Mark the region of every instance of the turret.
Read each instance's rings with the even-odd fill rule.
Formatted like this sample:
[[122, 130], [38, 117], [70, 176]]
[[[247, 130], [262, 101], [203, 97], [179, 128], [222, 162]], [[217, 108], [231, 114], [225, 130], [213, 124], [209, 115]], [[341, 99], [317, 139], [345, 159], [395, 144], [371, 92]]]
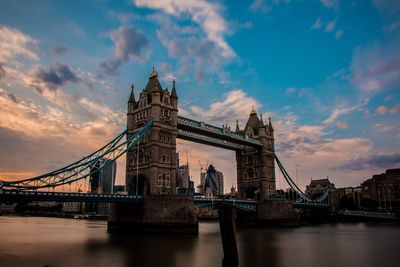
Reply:
[[271, 117], [269, 117], [269, 123], [268, 127], [270, 131], [273, 131], [273, 129], [271, 121]]
[[178, 98], [176, 90], [176, 82], [174, 78], [173, 81], [173, 85], [171, 93], [171, 101], [174, 108], [177, 109], [177, 104]]
[[238, 125], [238, 120], [236, 120], [236, 128], [235, 132], [240, 132], [239, 123]]

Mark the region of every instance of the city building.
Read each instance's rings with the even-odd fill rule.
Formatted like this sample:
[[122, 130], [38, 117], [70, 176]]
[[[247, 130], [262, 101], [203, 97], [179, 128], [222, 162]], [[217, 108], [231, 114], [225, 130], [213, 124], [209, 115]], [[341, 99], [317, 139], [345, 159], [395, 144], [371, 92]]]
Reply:
[[335, 185], [329, 181], [329, 180], [328, 176], [326, 179], [320, 179], [312, 180], [311, 178], [310, 184], [306, 186], [306, 190], [305, 193], [312, 197], [318, 196], [323, 194], [324, 193], [328, 190], [333, 190], [335, 189]]
[[219, 190], [218, 191], [218, 195], [224, 195], [224, 177], [222, 172], [220, 171], [216, 171], [218, 186]]
[[[91, 168], [90, 183], [90, 192], [100, 194], [112, 194], [114, 189], [114, 185], [116, 176], [117, 163], [114, 161], [106, 159], [101, 159], [95, 163]], [[100, 166], [104, 166], [105, 164], [106, 166], [99, 170]]]
[[[393, 206], [400, 207], [400, 168], [395, 169], [386, 169], [385, 173], [374, 175], [369, 179], [365, 181], [361, 184], [362, 192], [362, 197], [364, 201], [366, 206], [377, 204], [380, 208], [385, 206], [390, 208]], [[376, 202], [373, 204], [371, 202], [371, 201]]]

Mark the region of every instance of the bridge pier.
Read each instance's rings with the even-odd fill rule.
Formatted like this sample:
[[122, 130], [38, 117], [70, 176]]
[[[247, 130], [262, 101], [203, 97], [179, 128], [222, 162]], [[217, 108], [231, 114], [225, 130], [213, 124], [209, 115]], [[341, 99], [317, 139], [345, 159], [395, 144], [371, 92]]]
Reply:
[[222, 262], [222, 267], [234, 267], [238, 266], [238, 256], [236, 239], [235, 222], [232, 209], [229, 206], [221, 205], [218, 209], [219, 220], [222, 243], [223, 247], [224, 255]]
[[186, 196], [175, 196], [171, 195], [167, 196], [163, 195], [150, 195], [144, 197], [143, 202], [139, 204], [133, 203], [113, 203], [111, 207], [108, 223], [108, 231], [112, 233], [117, 232], [121, 233], [134, 232], [146, 232], [169, 233], [198, 233], [198, 221], [193, 209], [193, 198]]

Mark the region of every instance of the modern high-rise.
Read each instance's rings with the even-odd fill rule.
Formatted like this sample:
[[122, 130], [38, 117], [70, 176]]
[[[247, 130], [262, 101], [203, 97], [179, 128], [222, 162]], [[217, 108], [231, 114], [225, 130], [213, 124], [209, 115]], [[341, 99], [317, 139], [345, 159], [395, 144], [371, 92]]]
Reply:
[[[113, 193], [113, 189], [115, 181], [117, 165], [116, 161], [105, 159], [101, 159], [94, 164], [91, 168], [90, 183], [90, 192], [92, 193], [105, 194], [109, 194]], [[100, 167], [106, 165], [101, 170]]]

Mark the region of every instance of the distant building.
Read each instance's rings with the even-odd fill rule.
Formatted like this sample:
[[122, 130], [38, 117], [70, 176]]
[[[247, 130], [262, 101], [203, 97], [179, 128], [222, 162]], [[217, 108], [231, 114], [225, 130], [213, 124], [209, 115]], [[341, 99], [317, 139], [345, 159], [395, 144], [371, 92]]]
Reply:
[[357, 186], [359, 187], [351, 187], [337, 188], [334, 193], [331, 194], [332, 204], [336, 207], [334, 208], [345, 209], [358, 209], [361, 207], [362, 195], [362, 190], [361, 186]]
[[379, 202], [390, 201], [390, 202], [395, 201], [400, 202], [400, 168], [396, 169], [389, 169], [385, 171], [385, 173], [374, 175], [369, 179], [365, 181], [361, 184], [362, 191], [362, 195], [364, 199], [368, 199]]
[[182, 165], [180, 166], [179, 166], [177, 174], [178, 175], [177, 186], [181, 188], [189, 188], [190, 175], [189, 170], [189, 166], [187, 165]]
[[[205, 175], [204, 181], [203, 188], [202, 190], [204, 195], [207, 197], [216, 197], [224, 194], [224, 192], [223, 185], [224, 187], [223, 178], [223, 173], [219, 171], [216, 170], [214, 166], [210, 164]], [[202, 181], [202, 176], [201, 179]]]
[[223, 195], [224, 193], [224, 177], [222, 172], [218, 171], [216, 172], [217, 176], [218, 186], [219, 188], [218, 193], [219, 195]]
[[[101, 159], [92, 166], [90, 170], [92, 174], [90, 176], [90, 192], [100, 194], [109, 194], [113, 193], [113, 189], [115, 181], [116, 173], [117, 166], [116, 161], [105, 159]], [[105, 164], [107, 165], [101, 169], [99, 167]]]
[[311, 180], [310, 184], [306, 186], [306, 189], [305, 193], [312, 197], [317, 196], [318, 196], [324, 193], [328, 190], [333, 190], [335, 189], [335, 185], [329, 181], [329, 178], [325, 178], [327, 179], [323, 179]]
[[[90, 193], [99, 194], [114, 194], [122, 189], [124, 192], [124, 186], [115, 186], [116, 171], [117, 167], [116, 161], [105, 159], [101, 159], [94, 164], [91, 168], [90, 185]], [[101, 215], [108, 215], [109, 211], [109, 203], [105, 202], [88, 202], [85, 207], [85, 211], [95, 213]], [[73, 207], [66, 207], [72, 211]], [[100, 166], [105, 166], [103, 165], [107, 165], [101, 169], [100, 170]]]
[[237, 196], [237, 192], [236, 188], [232, 185], [231, 190], [230, 188], [230, 193], [225, 194], [225, 197], [228, 198], [236, 198]]
[[177, 194], [189, 195], [193, 195], [195, 191], [194, 190], [194, 184], [190, 179], [190, 174], [189, 165], [188, 161], [187, 164], [183, 165], [179, 165], [179, 153], [176, 153], [177, 157], [176, 183]]

